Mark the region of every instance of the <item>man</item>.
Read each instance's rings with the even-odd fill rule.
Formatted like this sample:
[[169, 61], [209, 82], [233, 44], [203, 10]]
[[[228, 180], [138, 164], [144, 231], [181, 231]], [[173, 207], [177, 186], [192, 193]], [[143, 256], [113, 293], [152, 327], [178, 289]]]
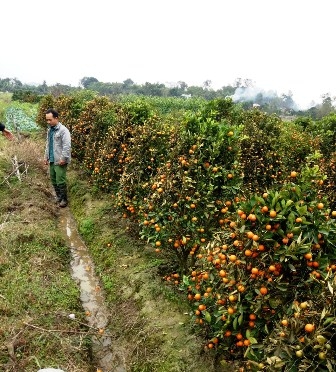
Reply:
[[44, 159], [47, 166], [49, 164], [51, 182], [56, 193], [56, 200], [60, 207], [66, 207], [68, 203], [67, 192], [67, 177], [66, 179], [67, 166], [70, 162], [71, 158], [71, 136], [69, 130], [58, 120], [58, 112], [53, 109], [46, 110], [46, 120], [49, 127], [47, 132], [47, 136]]
[[14, 139], [14, 137], [12, 133], [7, 129], [6, 130], [5, 125], [0, 122], [0, 130], [5, 137], [10, 140]]

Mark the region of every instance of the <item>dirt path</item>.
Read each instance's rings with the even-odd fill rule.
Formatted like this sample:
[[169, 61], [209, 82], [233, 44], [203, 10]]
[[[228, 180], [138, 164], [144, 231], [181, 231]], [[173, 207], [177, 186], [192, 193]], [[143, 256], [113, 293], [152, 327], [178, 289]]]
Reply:
[[[116, 365], [112, 362], [114, 358], [114, 354], [112, 342], [112, 337], [106, 333], [106, 329], [109, 323], [109, 313], [99, 279], [95, 274], [94, 265], [86, 246], [78, 232], [76, 223], [69, 209], [65, 208], [60, 210], [59, 223], [59, 227], [70, 249], [72, 258], [71, 263], [71, 273], [73, 278], [76, 282], [80, 289], [80, 297], [86, 317], [87, 325], [97, 332], [97, 336], [92, 336], [92, 358], [98, 369], [100, 369], [104, 372], [122, 372], [126, 371], [125, 367], [121, 365]], [[112, 370], [111, 365], [114, 365]]]

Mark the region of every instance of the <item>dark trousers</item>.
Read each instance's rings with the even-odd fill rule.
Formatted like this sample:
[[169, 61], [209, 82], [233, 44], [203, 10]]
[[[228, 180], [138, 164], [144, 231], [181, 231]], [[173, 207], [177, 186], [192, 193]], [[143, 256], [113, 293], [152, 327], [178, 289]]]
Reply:
[[55, 165], [54, 163], [50, 163], [50, 176], [51, 182], [53, 186], [59, 186], [66, 185], [66, 180], [67, 182], [66, 176], [67, 168], [67, 164], [63, 165]]

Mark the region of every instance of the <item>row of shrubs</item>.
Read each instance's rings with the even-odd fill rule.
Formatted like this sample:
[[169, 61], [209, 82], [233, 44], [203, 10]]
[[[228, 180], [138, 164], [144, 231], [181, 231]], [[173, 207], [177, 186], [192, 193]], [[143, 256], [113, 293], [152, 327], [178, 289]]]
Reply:
[[239, 359], [253, 370], [273, 370], [300, 371], [318, 366], [319, 370], [333, 370], [335, 366], [335, 310], [333, 302], [336, 240], [335, 229], [335, 140], [336, 116], [330, 115], [317, 123], [305, 117], [290, 123], [256, 109], [246, 111], [228, 99], [200, 103], [181, 110], [181, 102], [163, 110], [149, 98], [115, 101], [82, 93], [75, 96], [45, 97], [40, 103], [38, 123], [45, 127], [44, 111], [52, 106], [60, 112], [61, 120], [71, 129], [73, 141], [73, 155], [95, 186], [111, 194], [111, 202], [123, 215], [138, 225], [140, 237], [152, 245], [159, 255], [169, 261], [176, 270], [164, 276], [167, 281], [185, 290], [191, 305], [192, 316], [207, 340], [206, 349], [220, 354], [226, 359]]

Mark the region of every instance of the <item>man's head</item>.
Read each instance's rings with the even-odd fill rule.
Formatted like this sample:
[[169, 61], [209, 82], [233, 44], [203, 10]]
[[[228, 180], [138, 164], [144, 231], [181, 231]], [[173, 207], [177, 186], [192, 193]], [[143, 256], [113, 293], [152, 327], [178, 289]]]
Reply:
[[58, 112], [56, 110], [52, 109], [48, 109], [46, 112], [46, 119], [47, 123], [51, 126], [55, 126], [57, 125], [59, 121], [58, 120]]

